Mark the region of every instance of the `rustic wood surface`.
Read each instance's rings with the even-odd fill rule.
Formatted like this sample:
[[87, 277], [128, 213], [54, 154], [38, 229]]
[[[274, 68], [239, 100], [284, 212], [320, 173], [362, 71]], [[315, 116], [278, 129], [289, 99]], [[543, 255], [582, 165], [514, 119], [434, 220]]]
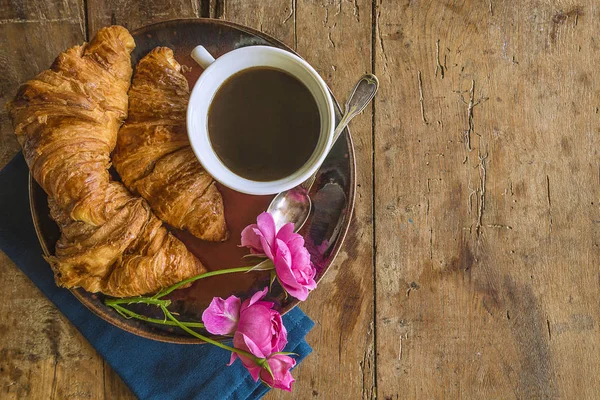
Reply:
[[[296, 370], [294, 394], [271, 392], [266, 398], [383, 399], [424, 398], [559, 398], [600, 399], [600, 204], [598, 149], [600, 142], [600, 79], [595, 71], [600, 63], [600, 6], [596, 1], [424, 0], [267, 0], [66, 0], [6, 1], [0, 5], [0, 108], [14, 93], [18, 84], [46, 68], [61, 50], [84, 40], [106, 24], [117, 23], [132, 29], [160, 20], [205, 16], [230, 20], [259, 29], [287, 43], [313, 64], [341, 100], [358, 76], [372, 70], [380, 77], [381, 89], [373, 107], [351, 122], [357, 154], [358, 180], [356, 211], [344, 249], [318, 290], [300, 307], [317, 322], [307, 338], [315, 350]], [[128, 399], [134, 396], [91, 347], [4, 254], [0, 257], [0, 399], [65, 399]], [[5, 112], [0, 113], [0, 167], [19, 150]]]

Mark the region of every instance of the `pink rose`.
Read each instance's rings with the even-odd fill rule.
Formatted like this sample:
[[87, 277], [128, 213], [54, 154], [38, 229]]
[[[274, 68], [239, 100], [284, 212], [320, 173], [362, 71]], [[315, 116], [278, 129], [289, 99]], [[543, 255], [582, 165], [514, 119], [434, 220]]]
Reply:
[[247, 369], [255, 381], [259, 379], [272, 388], [276, 388], [291, 391], [291, 384], [295, 381], [290, 372], [290, 369], [295, 366], [296, 362], [294, 359], [287, 355], [279, 354], [273, 354], [267, 358], [267, 362], [272, 373], [258, 365], [251, 360], [247, 360], [248, 362], [244, 362], [244, 365]]
[[217, 297], [213, 298], [208, 308], [202, 313], [202, 320], [207, 331], [213, 334], [220, 335], [226, 335], [233, 334], [237, 328], [240, 312], [241, 300], [235, 296], [231, 296], [225, 300]]
[[[272, 309], [274, 304], [272, 302], [262, 301], [268, 291], [266, 287], [263, 291], [255, 293], [250, 299], [244, 301], [241, 305], [237, 330], [235, 331], [233, 341], [234, 347], [248, 352], [259, 358], [267, 358], [274, 352], [282, 351], [287, 343], [287, 331], [283, 324], [280, 313]], [[256, 366], [253, 360], [245, 356], [239, 356], [235, 353], [231, 354], [230, 365], [238, 356], [256, 381], [258, 378], [260, 367]]]
[[291, 384], [295, 381], [290, 372], [290, 369], [295, 366], [296, 362], [294, 359], [289, 356], [280, 354], [275, 354], [268, 357], [267, 362], [273, 375], [273, 376], [265, 369], [261, 369], [260, 374], [260, 379], [266, 384], [271, 387], [285, 390], [291, 392]]
[[309, 252], [304, 245], [304, 240], [302, 236], [294, 232], [294, 226], [291, 222], [283, 226], [280, 230], [276, 231], [275, 223], [271, 214], [264, 212], [257, 217], [257, 224], [250, 225], [243, 230], [241, 241], [242, 246], [249, 247], [253, 254], [264, 254], [273, 261], [279, 282], [290, 295], [302, 301], [306, 299], [310, 290], [317, 288], [314, 279], [316, 271], [311, 261]]

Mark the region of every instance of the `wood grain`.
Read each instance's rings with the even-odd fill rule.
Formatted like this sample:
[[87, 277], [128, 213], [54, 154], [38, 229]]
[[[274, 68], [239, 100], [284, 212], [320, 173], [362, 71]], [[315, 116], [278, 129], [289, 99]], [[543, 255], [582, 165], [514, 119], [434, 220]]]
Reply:
[[599, 310], [598, 193], [598, 79], [594, 71], [597, 61], [598, 4], [594, 2], [494, 2], [462, 1], [378, 2], [376, 9], [376, 72], [384, 84], [376, 102], [375, 129], [375, 193], [377, 284], [377, 391], [380, 398], [597, 398], [600, 394], [600, 357], [598, 320]]
[[88, 31], [91, 38], [100, 28], [109, 25], [113, 25], [117, 24], [122, 25], [131, 30], [153, 23], [176, 18], [196, 18], [201, 16], [202, 5], [200, 0], [141, 0], [137, 1], [125, 0], [87, 0], [87, 12], [89, 27]]

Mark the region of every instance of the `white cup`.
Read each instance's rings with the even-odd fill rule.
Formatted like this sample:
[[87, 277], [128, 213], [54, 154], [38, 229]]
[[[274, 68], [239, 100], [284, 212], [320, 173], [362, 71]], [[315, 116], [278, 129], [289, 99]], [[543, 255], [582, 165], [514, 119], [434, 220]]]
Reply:
[[[287, 51], [267, 46], [252, 46], [240, 48], [229, 52], [215, 60], [203, 46], [197, 46], [192, 52], [191, 57], [205, 69], [193, 88], [187, 110], [187, 127], [189, 139], [194, 153], [206, 171], [222, 184], [230, 188], [243, 193], [257, 195], [273, 194], [293, 188], [308, 179], [322, 164], [332, 144], [335, 121], [333, 101], [326, 84], [318, 74], [306, 61]], [[250, 180], [235, 174], [219, 159], [211, 144], [208, 131], [208, 115], [210, 104], [221, 85], [231, 76], [242, 70], [259, 66], [275, 68], [284, 71], [300, 80], [308, 89], [314, 98], [320, 114], [320, 135], [314, 151], [306, 163], [299, 169], [287, 177], [278, 180], [265, 182]]]

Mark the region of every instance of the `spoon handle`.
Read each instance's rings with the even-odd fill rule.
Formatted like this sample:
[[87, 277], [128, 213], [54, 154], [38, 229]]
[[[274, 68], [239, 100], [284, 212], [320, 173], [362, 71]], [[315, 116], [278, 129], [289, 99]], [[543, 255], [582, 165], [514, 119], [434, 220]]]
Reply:
[[[366, 74], [360, 78], [350, 94], [345, 104], [345, 112], [334, 132], [332, 144], [332, 147], [351, 120], [357, 115], [365, 109], [365, 108], [374, 97], [379, 87], [379, 82], [377, 77], [372, 74]], [[313, 175], [300, 185], [303, 188], [308, 192], [314, 183], [316, 178], [316, 171]]]
[[379, 87], [379, 82], [376, 76], [372, 74], [366, 74], [360, 78], [348, 98], [345, 104], [345, 113], [335, 130], [332, 145], [336, 142], [339, 137], [350, 121], [357, 115], [362, 112], [374, 97]]

